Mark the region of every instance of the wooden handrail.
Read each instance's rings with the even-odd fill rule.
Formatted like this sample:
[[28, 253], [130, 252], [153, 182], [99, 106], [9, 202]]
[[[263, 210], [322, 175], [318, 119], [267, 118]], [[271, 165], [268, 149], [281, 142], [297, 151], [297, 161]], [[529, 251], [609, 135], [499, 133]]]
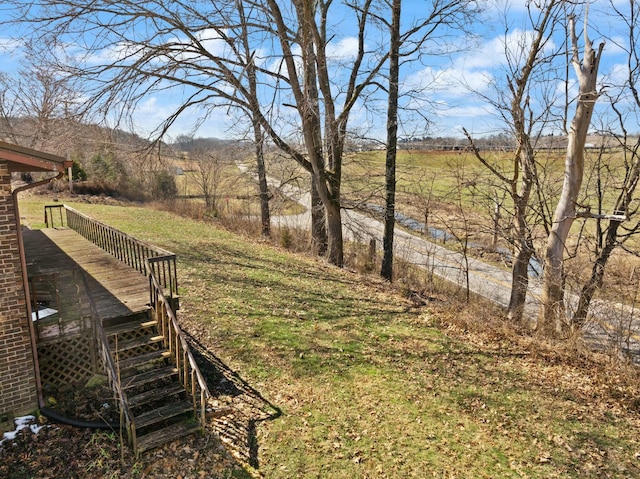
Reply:
[[[165, 345], [169, 350], [179, 372], [179, 377], [186, 391], [191, 393], [193, 401], [194, 411], [200, 410], [200, 418], [203, 425], [206, 417], [206, 402], [211, 395], [205, 380], [191, 352], [184, 334], [181, 330], [171, 304], [164, 294], [160, 283], [153, 274], [149, 274], [151, 297], [151, 303], [160, 334], [164, 337]], [[198, 395], [200, 404], [198, 405]]]
[[[45, 222], [48, 227], [55, 227], [53, 210], [60, 207], [60, 222], [63, 227], [65, 218], [68, 227], [149, 278], [150, 292], [150, 304], [154, 312], [159, 331], [164, 337], [165, 346], [169, 349], [185, 390], [191, 394], [195, 411], [200, 413], [200, 421], [203, 426], [206, 419], [206, 404], [211, 395], [205, 380], [190, 350], [184, 334], [179, 327], [175, 312], [178, 294], [176, 263], [176, 255], [168, 251], [137, 239], [90, 217], [66, 205], [45, 206]], [[126, 396], [120, 385], [116, 363], [109, 352], [108, 340], [99, 320], [95, 320], [97, 333], [106, 367], [119, 398], [127, 423], [131, 441], [135, 451], [137, 445], [135, 424], [126, 402]], [[63, 218], [62, 207], [66, 213]]]
[[44, 216], [44, 221], [47, 228], [52, 227], [50, 228], [55, 228], [54, 214], [54, 210], [58, 209], [58, 213], [60, 221], [60, 226], [63, 227], [65, 226], [64, 218], [62, 214], [63, 208], [64, 210], [64, 205], [60, 204], [55, 205], [45, 205], [44, 210], [45, 211]]
[[109, 376], [109, 381], [116, 394], [120, 405], [120, 409], [124, 416], [129, 440], [134, 450], [137, 450], [137, 438], [134, 417], [129, 408], [126, 394], [121, 385], [119, 371], [115, 361], [111, 354], [107, 336], [98, 314], [94, 299], [91, 294], [85, 272], [80, 269], [83, 280], [86, 293], [90, 303], [91, 315], [103, 362]]

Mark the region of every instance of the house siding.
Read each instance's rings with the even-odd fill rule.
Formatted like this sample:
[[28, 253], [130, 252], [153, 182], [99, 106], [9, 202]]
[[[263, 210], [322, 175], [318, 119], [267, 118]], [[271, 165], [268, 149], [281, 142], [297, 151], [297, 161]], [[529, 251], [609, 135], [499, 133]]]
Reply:
[[22, 276], [15, 211], [11, 191], [10, 173], [7, 162], [0, 160], [0, 422], [11, 417], [37, 408], [37, 397], [33, 358], [26, 312], [25, 293]]

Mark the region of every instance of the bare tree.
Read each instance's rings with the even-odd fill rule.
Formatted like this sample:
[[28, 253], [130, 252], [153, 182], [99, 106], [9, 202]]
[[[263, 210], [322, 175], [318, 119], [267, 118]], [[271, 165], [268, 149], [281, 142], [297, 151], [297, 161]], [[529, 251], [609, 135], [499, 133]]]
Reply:
[[218, 216], [218, 201], [220, 197], [221, 184], [224, 177], [224, 172], [228, 166], [224, 158], [223, 154], [217, 151], [194, 151], [190, 153], [190, 160], [195, 164], [196, 168], [195, 174], [193, 182], [197, 190], [204, 198], [207, 209], [211, 211], [214, 216]]
[[[589, 203], [580, 201], [586, 208], [576, 212], [576, 217], [595, 222], [594, 246], [592, 251], [593, 261], [590, 274], [584, 283], [578, 296], [578, 303], [571, 319], [572, 326], [579, 330], [586, 321], [590, 305], [597, 290], [602, 286], [608, 261], [617, 248], [626, 249], [626, 243], [640, 232], [640, 222], [637, 218], [639, 205], [634, 197], [640, 178], [640, 142], [629, 135], [622, 124], [623, 135], [612, 136], [620, 145], [613, 154], [618, 155], [622, 154], [622, 172], [614, 171], [615, 165], [620, 159], [613, 159], [606, 155], [604, 144], [598, 149], [594, 176], [595, 188], [590, 188]], [[608, 206], [605, 190], [617, 192], [612, 209]]]
[[255, 157], [257, 169], [258, 183], [261, 217], [261, 231], [263, 237], [271, 237], [270, 210], [269, 203], [270, 197], [267, 179], [267, 174], [264, 153], [264, 139], [263, 128], [260, 122], [260, 111], [258, 103], [258, 82], [257, 67], [255, 61], [255, 50], [251, 49], [247, 18], [245, 14], [244, 6], [242, 2], [238, 2], [237, 7], [240, 23], [241, 33], [241, 39], [243, 46], [242, 51], [244, 55], [244, 62], [246, 66], [246, 73], [248, 86], [249, 100], [249, 109], [247, 113], [251, 119], [251, 125], [254, 137]]
[[454, 243], [458, 246], [461, 257], [460, 268], [464, 278], [465, 292], [465, 301], [469, 302], [471, 295], [469, 250], [470, 246], [470, 238], [473, 227], [469, 210], [464, 204], [464, 198], [470, 191], [469, 186], [475, 184], [476, 180], [465, 171], [465, 165], [461, 160], [448, 166], [453, 173], [456, 183], [454, 187], [448, 192], [444, 199], [447, 204], [451, 206], [453, 210], [453, 214], [447, 218], [443, 217], [439, 219], [444, 225], [446, 230], [443, 237], [447, 237], [447, 231]]
[[[328, 233], [328, 258], [331, 263], [342, 266], [343, 248], [340, 195], [343, 150], [350, 114], [360, 96], [373, 82], [388, 56], [366, 48], [365, 33], [371, 26], [372, 0], [353, 2], [344, 5], [329, 1], [254, 2], [249, 0], [234, 0], [200, 3], [178, 0], [168, 2], [100, 0], [81, 5], [75, 0], [41, 0], [27, 4], [15, 1], [17, 22], [30, 22], [35, 38], [51, 38], [81, 48], [87, 61], [70, 70], [93, 88], [90, 103], [112, 113], [116, 108], [121, 119], [131, 118], [137, 107], [151, 95], [161, 92], [175, 92], [180, 104], [155, 130], [156, 139], [160, 137], [181, 117], [200, 108], [199, 122], [203, 122], [220, 106], [242, 115], [249, 112], [272, 142], [297, 161], [312, 174], [314, 191], [322, 202]], [[358, 46], [349, 58], [332, 59], [330, 51], [338, 26], [348, 15], [356, 31]], [[303, 149], [293, 140], [296, 130], [303, 134]], [[248, 79], [254, 71], [258, 98]]]
[[[500, 113], [505, 122], [510, 128], [516, 143], [510, 170], [505, 171], [500, 164], [481, 152], [470, 133], [465, 130], [466, 135], [472, 146], [475, 156], [500, 182], [502, 192], [508, 194], [513, 205], [512, 214], [514, 226], [513, 237], [507, 238], [515, 250], [512, 266], [512, 281], [508, 315], [511, 320], [518, 322], [522, 321], [529, 280], [529, 264], [535, 252], [534, 237], [534, 226], [541, 221], [546, 229], [545, 211], [539, 186], [540, 177], [535, 148], [537, 137], [552, 120], [551, 109], [554, 99], [541, 97], [545, 100], [541, 105], [530, 101], [535, 89], [549, 82], [548, 74], [553, 77], [552, 58], [557, 55], [557, 51], [547, 51], [560, 16], [563, 11], [563, 1], [549, 0], [541, 4], [527, 3], [531, 31], [525, 33], [514, 43], [505, 38], [506, 84], [494, 83], [496, 97], [485, 97]], [[532, 201], [539, 203], [537, 208], [531, 208]]]
[[400, 57], [401, 38], [400, 33], [400, 21], [402, 0], [392, 0], [389, 51], [389, 67], [387, 121], [387, 143], [385, 167], [385, 181], [386, 187], [383, 244], [383, 257], [381, 269], [381, 276], [390, 282], [393, 277], [393, 243], [395, 220], [396, 170], [397, 133], [398, 129], [398, 109], [399, 87]]
[[6, 139], [16, 144], [56, 152], [64, 155], [72, 149], [74, 126], [84, 118], [81, 99], [82, 95], [72, 78], [61, 71], [41, 62], [37, 52], [28, 47], [21, 69], [10, 73], [0, 73], [0, 134]]
[[578, 39], [575, 29], [575, 18], [572, 14], [569, 18], [570, 35], [572, 48], [572, 64], [578, 80], [579, 88], [576, 110], [569, 129], [567, 151], [565, 161], [564, 182], [562, 192], [555, 211], [553, 223], [547, 242], [545, 257], [542, 301], [543, 305], [539, 320], [538, 328], [543, 334], [554, 335], [564, 327], [562, 320], [564, 315], [563, 259], [570, 229], [576, 217], [576, 204], [582, 183], [584, 168], [584, 149], [594, 107], [599, 95], [596, 87], [599, 64], [604, 43], [600, 44], [596, 52], [587, 34], [587, 21], [585, 17], [584, 32], [584, 50], [582, 60], [580, 57]]
[[[240, 116], [250, 115], [258, 149], [264, 136], [303, 166], [311, 175], [314, 220], [312, 233], [319, 252], [327, 242], [329, 261], [337, 265], [344, 263], [341, 214], [341, 189], [344, 145], [352, 111], [365, 92], [378, 90], [379, 84], [374, 84], [389, 55], [367, 45], [372, 30], [379, 29], [383, 17], [375, 0], [359, 0], [346, 2], [294, 0], [288, 2], [240, 0], [196, 3], [180, 0], [169, 2], [99, 0], [86, 5], [73, 0], [39, 0], [28, 4], [15, 0], [17, 22], [31, 22], [35, 38], [51, 38], [80, 47], [87, 62], [70, 70], [93, 88], [90, 103], [110, 112], [117, 108], [121, 119], [130, 118], [140, 103], [159, 92], [180, 92], [179, 104], [155, 130], [156, 139], [160, 137], [180, 118], [197, 109], [206, 112], [197, 117], [203, 123], [216, 108], [222, 107]], [[440, 9], [456, 9], [476, 2], [433, 1], [434, 16], [426, 21], [419, 19], [404, 32], [412, 55], [419, 55], [429, 32], [441, 25]], [[336, 55], [334, 46], [345, 36], [340, 30], [346, 22], [353, 27], [356, 47], [349, 55]], [[261, 194], [265, 202], [267, 194], [261, 181]], [[302, 136], [303, 146], [296, 141], [297, 132]], [[412, 38], [422, 28], [425, 32]]]
[[[625, 35], [620, 35], [616, 41], [617, 45], [627, 56], [626, 73], [620, 85], [610, 79], [607, 94], [615, 119], [612, 125], [606, 129], [600, 147], [597, 151], [594, 179], [595, 185], [586, 188], [593, 193], [588, 198], [596, 201], [595, 206], [589, 205], [576, 213], [578, 217], [595, 222], [595, 242], [593, 250], [593, 263], [590, 274], [582, 286], [579, 296], [577, 306], [572, 318], [572, 327], [581, 328], [587, 319], [590, 305], [598, 289], [602, 286], [608, 262], [616, 249], [621, 248], [630, 254], [637, 255], [637, 252], [626, 246], [629, 240], [640, 233], [639, 208], [636, 192], [640, 178], [640, 138], [631, 135], [625, 122], [631, 112], [640, 112], [640, 94], [637, 88], [640, 77], [640, 5], [636, 0], [631, 0], [624, 6], [611, 2], [610, 10], [626, 29]], [[616, 191], [612, 207], [606, 200], [605, 193]]]
[[[393, 275], [393, 244], [395, 224], [396, 180], [396, 158], [397, 154], [399, 117], [398, 113], [400, 94], [399, 82], [402, 63], [414, 60], [419, 57], [424, 46], [441, 35], [440, 31], [455, 26], [460, 32], [464, 32], [467, 21], [478, 13], [475, 2], [452, 0], [434, 0], [425, 4], [424, 14], [406, 29], [401, 29], [401, 14], [402, 0], [385, 1], [385, 5], [391, 12], [391, 23], [381, 17], [381, 21], [389, 31], [389, 64], [387, 98], [387, 131], [385, 169], [385, 197], [383, 251], [383, 257], [380, 276], [391, 282]], [[438, 51], [432, 45], [432, 52]]]

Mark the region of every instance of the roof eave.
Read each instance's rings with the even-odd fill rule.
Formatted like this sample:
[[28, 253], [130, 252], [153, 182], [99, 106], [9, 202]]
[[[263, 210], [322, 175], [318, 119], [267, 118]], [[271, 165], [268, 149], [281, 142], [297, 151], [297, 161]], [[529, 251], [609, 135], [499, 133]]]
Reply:
[[4, 160], [8, 162], [10, 171], [15, 172], [63, 172], [72, 165], [72, 162], [63, 157], [3, 142], [0, 141], [0, 160]]

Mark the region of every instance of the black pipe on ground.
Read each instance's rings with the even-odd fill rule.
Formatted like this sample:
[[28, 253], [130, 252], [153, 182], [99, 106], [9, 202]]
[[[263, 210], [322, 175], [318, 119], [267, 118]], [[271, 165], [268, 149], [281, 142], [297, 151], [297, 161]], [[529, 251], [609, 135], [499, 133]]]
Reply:
[[106, 429], [114, 431], [120, 431], [120, 423], [101, 421], [90, 421], [68, 417], [56, 411], [46, 407], [41, 407], [40, 410], [41, 414], [46, 417], [51, 421], [55, 423], [69, 425], [80, 428], [95, 429]]

